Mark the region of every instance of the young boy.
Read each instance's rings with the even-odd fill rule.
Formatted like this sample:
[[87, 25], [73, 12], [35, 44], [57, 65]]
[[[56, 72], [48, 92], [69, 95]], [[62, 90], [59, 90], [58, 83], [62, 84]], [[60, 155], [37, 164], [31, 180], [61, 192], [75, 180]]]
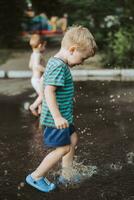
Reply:
[[[41, 77], [44, 71], [44, 66], [45, 62], [44, 61], [43, 56], [45, 49], [46, 42], [44, 42], [40, 36], [41, 35], [35, 34], [34, 33], [31, 37], [30, 41], [30, 45], [33, 51], [30, 58], [29, 67], [32, 71], [32, 74], [31, 83], [33, 87], [39, 96], [41, 95], [41, 86], [42, 84]], [[37, 116], [38, 114], [36, 110], [36, 103], [33, 103], [30, 107], [31, 112], [35, 115]], [[39, 99], [42, 99], [40, 96]], [[42, 78], [43, 80], [43, 77]]]
[[74, 89], [72, 77], [69, 69], [76, 65], [82, 64], [84, 60], [94, 55], [96, 50], [96, 44], [94, 39], [92, 35], [87, 28], [80, 26], [74, 26], [69, 29], [65, 34], [62, 40], [61, 44], [61, 48], [57, 54], [48, 61], [45, 72], [44, 77], [44, 94], [42, 107], [41, 118], [41, 124], [46, 126], [44, 133], [44, 141], [47, 146], [55, 148], [53, 151], [48, 154], [34, 172], [33, 172], [26, 177], [26, 182], [40, 191], [47, 192], [51, 191], [55, 189], [55, 184], [50, 182], [45, 178], [50, 170], [58, 163], [58, 161], [62, 160], [62, 175], [59, 181], [64, 182], [63, 180], [66, 179], [67, 169], [71, 169], [73, 163], [73, 159], [78, 138], [73, 124], [73, 105]]

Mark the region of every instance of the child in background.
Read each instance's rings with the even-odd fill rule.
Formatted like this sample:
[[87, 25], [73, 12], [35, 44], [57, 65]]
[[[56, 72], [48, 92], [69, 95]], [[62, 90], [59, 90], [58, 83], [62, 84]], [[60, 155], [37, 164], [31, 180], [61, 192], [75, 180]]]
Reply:
[[41, 108], [43, 97], [43, 74], [40, 80], [40, 93], [34, 102], [30, 105], [30, 109], [33, 115], [37, 117], [38, 116], [41, 114]]
[[[30, 58], [29, 67], [32, 71], [31, 83], [36, 92], [39, 97], [40, 100], [40, 97], [42, 101], [42, 95], [41, 90], [43, 78], [42, 75], [44, 71], [44, 67], [45, 63], [43, 56], [45, 49], [46, 42], [43, 41], [40, 35], [36, 34], [33, 34], [31, 37], [30, 41], [30, 45], [33, 51]], [[33, 115], [37, 116], [38, 114], [38, 112], [36, 110], [36, 104], [34, 103], [30, 105], [30, 109], [33, 114]], [[39, 108], [39, 112], [40, 112], [41, 106], [40, 104]], [[42, 76], [42, 80], [41, 78]]]
[[44, 141], [47, 146], [54, 148], [43, 160], [37, 168], [30, 174], [26, 178], [26, 182], [30, 185], [39, 190], [43, 192], [48, 192], [54, 190], [57, 186], [53, 183], [49, 182], [46, 177], [51, 169], [61, 160], [62, 162], [62, 173], [60, 177], [58, 182], [63, 183], [63, 184], [73, 179], [69, 173], [73, 166], [73, 159], [78, 139], [73, 122], [73, 109], [74, 87], [73, 82], [70, 70], [70, 68], [83, 63], [83, 61], [90, 57], [94, 56], [96, 49], [96, 44], [94, 38], [87, 28], [80, 26], [74, 26], [69, 29], [65, 34], [62, 40], [61, 44], [61, 48], [57, 54], [54, 57], [50, 58], [47, 64], [44, 76], [44, 94], [42, 106], [41, 117], [41, 124], [45, 125], [44, 134]]

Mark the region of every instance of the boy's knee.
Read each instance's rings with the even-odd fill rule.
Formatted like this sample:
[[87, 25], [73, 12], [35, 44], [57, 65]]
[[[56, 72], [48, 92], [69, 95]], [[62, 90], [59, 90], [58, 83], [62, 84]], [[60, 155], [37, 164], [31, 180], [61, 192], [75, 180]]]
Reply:
[[68, 153], [69, 153], [71, 147], [69, 146], [71, 145], [65, 145], [67, 146], [63, 146], [58, 148], [63, 156], [67, 154]]
[[76, 133], [75, 132], [72, 136], [71, 140], [71, 144], [74, 148], [77, 144], [78, 142], [78, 137]]
[[64, 155], [68, 153], [69, 153], [70, 149], [70, 145], [66, 145], [64, 148]]

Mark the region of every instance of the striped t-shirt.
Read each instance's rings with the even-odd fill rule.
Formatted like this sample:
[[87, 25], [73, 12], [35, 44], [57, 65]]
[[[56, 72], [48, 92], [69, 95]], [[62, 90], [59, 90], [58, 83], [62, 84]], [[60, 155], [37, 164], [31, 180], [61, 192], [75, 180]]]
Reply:
[[[48, 85], [52, 85], [57, 86], [56, 93], [56, 98], [57, 104], [59, 108], [61, 115], [67, 120], [69, 124], [72, 124], [73, 122], [73, 103], [74, 91], [74, 87], [71, 73], [69, 67], [65, 62], [60, 59], [55, 57], [51, 58], [50, 58], [47, 64], [44, 75], [44, 86]], [[41, 118], [40, 120], [42, 125], [44, 125], [48, 127], [55, 127], [54, 119], [53, 118], [47, 105], [44, 96], [42, 106]]]

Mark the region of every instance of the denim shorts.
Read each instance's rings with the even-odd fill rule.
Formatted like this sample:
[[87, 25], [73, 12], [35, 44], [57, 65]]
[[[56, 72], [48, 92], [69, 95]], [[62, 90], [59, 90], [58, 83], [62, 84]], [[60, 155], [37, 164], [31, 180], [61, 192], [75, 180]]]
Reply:
[[43, 138], [44, 142], [44, 144], [48, 146], [49, 147], [58, 147], [68, 145], [71, 143], [70, 138], [71, 135], [75, 132], [75, 128], [74, 125], [70, 124], [72, 125], [69, 125], [69, 127], [64, 129], [59, 129], [52, 127], [46, 127], [44, 130]]

